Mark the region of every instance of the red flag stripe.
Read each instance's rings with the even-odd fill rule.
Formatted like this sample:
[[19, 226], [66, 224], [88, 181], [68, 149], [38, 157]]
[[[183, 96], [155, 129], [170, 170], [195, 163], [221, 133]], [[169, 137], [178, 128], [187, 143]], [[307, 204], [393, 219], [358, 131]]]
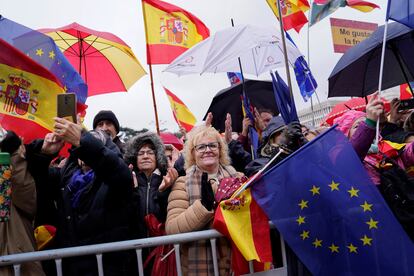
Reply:
[[[254, 238], [253, 240], [257, 249], [257, 253], [259, 256], [262, 263], [267, 262], [272, 262], [272, 254], [270, 236], [270, 232], [269, 228], [268, 219], [261, 207], [257, 203], [253, 197], [250, 206], [250, 211], [252, 226], [252, 235]], [[259, 247], [262, 250], [258, 250]]]

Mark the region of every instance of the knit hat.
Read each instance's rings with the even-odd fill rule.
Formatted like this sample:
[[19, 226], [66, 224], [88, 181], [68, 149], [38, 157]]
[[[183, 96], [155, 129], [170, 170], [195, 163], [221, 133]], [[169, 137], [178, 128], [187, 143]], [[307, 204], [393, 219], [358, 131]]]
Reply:
[[56, 232], [56, 228], [54, 226], [48, 225], [40, 225], [35, 229], [34, 234], [38, 250], [42, 250], [43, 249], [52, 241], [55, 236]]
[[118, 121], [115, 115], [112, 111], [108, 110], [102, 110], [94, 117], [93, 124], [93, 129], [96, 129], [98, 123], [104, 120], [107, 120], [113, 123], [117, 133], [119, 132], [120, 126]]
[[333, 124], [338, 124], [338, 125], [337, 129], [344, 133], [347, 137], [349, 133], [349, 132], [353, 125], [355, 121], [362, 117], [366, 117], [366, 113], [364, 112], [353, 110], [349, 110], [339, 117], [334, 119]]

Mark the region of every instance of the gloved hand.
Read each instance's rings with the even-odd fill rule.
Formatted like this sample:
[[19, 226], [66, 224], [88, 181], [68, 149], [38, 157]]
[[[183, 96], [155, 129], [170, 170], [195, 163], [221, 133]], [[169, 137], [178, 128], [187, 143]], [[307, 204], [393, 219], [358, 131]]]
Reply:
[[7, 152], [11, 155], [12, 154], [17, 150], [18, 150], [22, 142], [18, 135], [14, 132], [9, 130], [3, 139], [0, 144], [0, 148], [2, 152]]
[[203, 173], [202, 175], [201, 184], [201, 202], [204, 207], [209, 211], [211, 211], [214, 207], [215, 200], [215, 196], [211, 185], [209, 181], [208, 180], [208, 175], [207, 173]]
[[303, 145], [307, 143], [307, 141], [302, 132], [301, 126], [299, 122], [295, 121], [288, 124], [283, 133], [285, 139], [281, 146], [282, 148], [286, 149], [291, 152], [293, 152], [298, 149]]

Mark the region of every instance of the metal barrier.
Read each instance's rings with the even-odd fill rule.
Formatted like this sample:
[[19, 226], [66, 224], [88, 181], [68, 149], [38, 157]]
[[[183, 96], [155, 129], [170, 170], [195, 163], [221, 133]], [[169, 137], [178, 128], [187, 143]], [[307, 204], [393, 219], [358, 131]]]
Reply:
[[[213, 261], [214, 271], [214, 275], [219, 276], [219, 271], [216, 250], [216, 239], [223, 236], [215, 230], [205, 230], [201, 231], [156, 237], [99, 244], [74, 247], [17, 254], [0, 256], [0, 266], [13, 266], [14, 270], [15, 276], [20, 276], [20, 268], [21, 264], [29, 262], [49, 260], [55, 260], [57, 275], [62, 276], [62, 258], [89, 255], [96, 255], [99, 276], [104, 276], [103, 271], [102, 254], [104, 253], [136, 249], [139, 276], [144, 276], [144, 271], [142, 257], [142, 248], [155, 247], [161, 245], [174, 244], [175, 254], [178, 276], [182, 275], [180, 255], [180, 244], [196, 241], [210, 239]], [[283, 267], [276, 270], [281, 275], [287, 275], [286, 262], [286, 255], [283, 240], [281, 236]], [[250, 262], [250, 273], [254, 272], [252, 264]]]

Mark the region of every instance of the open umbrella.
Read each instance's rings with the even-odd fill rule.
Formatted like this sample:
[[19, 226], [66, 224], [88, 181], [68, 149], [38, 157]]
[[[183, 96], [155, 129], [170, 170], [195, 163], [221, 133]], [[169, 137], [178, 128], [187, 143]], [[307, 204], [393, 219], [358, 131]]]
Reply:
[[[341, 116], [346, 112], [350, 110], [365, 111], [366, 107], [366, 100], [363, 98], [352, 98], [352, 99], [339, 103], [334, 106], [331, 111], [325, 118], [322, 123], [328, 123], [329, 125], [333, 125], [333, 123], [334, 119]], [[390, 109], [390, 103], [386, 100], [382, 98], [382, 99], [384, 103], [384, 108], [387, 113]]]
[[71, 24], [57, 29], [45, 29], [39, 30], [52, 38], [70, 62], [78, 71], [88, 85], [88, 96], [113, 92], [127, 91], [130, 87], [146, 73], [128, 45], [118, 37], [110, 33], [97, 31], [87, 28], [76, 23]]
[[[188, 50], [175, 59], [164, 71], [181, 75], [198, 73], [200, 74], [208, 72], [212, 73], [223, 72], [240, 72], [238, 57], [240, 58], [244, 74], [250, 74], [258, 76], [263, 73], [267, 73], [272, 69], [284, 66], [284, 59], [281, 35], [279, 31], [274, 28], [266, 28], [247, 25], [242, 26], [230, 27], [217, 32]], [[289, 63], [294, 64], [296, 59], [302, 55], [297, 48], [288, 40], [286, 40]]]
[[[226, 89], [219, 91], [214, 97], [204, 118], [205, 119], [208, 113], [212, 111], [213, 117], [212, 126], [221, 132], [225, 131], [224, 123], [227, 112], [230, 113], [232, 117], [232, 128], [234, 132], [242, 132], [242, 120], [244, 119], [240, 94], [242, 89], [242, 84], [238, 84]], [[263, 108], [271, 110], [275, 113], [275, 115], [279, 113], [275, 101], [272, 82], [266, 81], [246, 80], [245, 85], [246, 93], [252, 105], [257, 108]]]
[[[381, 53], [384, 31], [384, 26], [380, 26], [371, 36], [347, 51], [338, 62], [332, 72], [329, 78], [329, 92], [328, 97], [350, 96], [363, 97], [377, 91], [378, 87], [378, 79], [380, 67]], [[387, 89], [414, 80], [414, 30], [402, 24], [396, 22], [388, 24], [388, 28], [383, 78], [382, 88]]]
[[177, 137], [173, 134], [169, 132], [161, 132], [160, 135], [160, 137], [164, 144], [170, 144], [172, 145], [179, 150], [182, 150], [183, 148], [183, 142]]

